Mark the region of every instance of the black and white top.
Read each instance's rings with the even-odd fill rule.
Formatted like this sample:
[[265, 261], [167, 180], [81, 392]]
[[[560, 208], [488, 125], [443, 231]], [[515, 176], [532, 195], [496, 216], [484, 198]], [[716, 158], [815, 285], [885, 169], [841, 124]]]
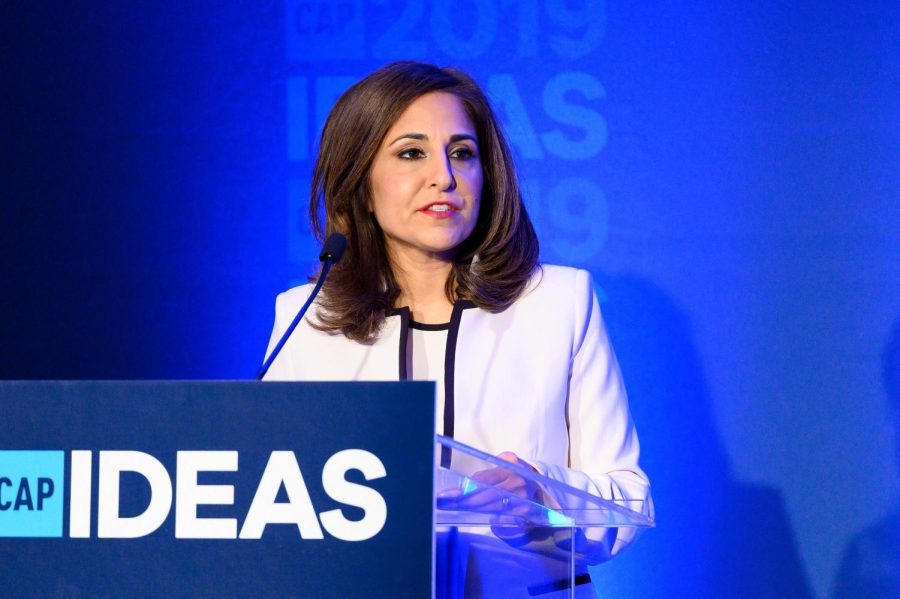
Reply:
[[[438, 431], [489, 453], [514, 452], [543, 474], [581, 490], [607, 499], [644, 501], [646, 512], [652, 512], [649, 481], [638, 464], [639, 446], [620, 372], [603, 323], [599, 305], [588, 271], [545, 264], [537, 270], [524, 294], [504, 312], [490, 313], [462, 300], [455, 303], [447, 331], [418, 330], [411, 325], [409, 308], [400, 308], [387, 317], [379, 338], [365, 345], [300, 323], [271, 367], [264, 380], [382, 380], [427, 379], [444, 381], [439, 386]], [[276, 303], [276, 316], [269, 353], [306, 299], [313, 286], [305, 285], [280, 294]], [[615, 538], [609, 554], [616, 554], [633, 539], [633, 530], [622, 529]], [[310, 310], [306, 318], [315, 318], [315, 310]]]

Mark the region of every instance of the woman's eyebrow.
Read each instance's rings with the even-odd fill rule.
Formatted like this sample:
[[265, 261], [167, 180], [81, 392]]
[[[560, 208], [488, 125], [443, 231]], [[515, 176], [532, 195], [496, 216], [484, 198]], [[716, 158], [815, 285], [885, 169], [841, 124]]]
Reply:
[[[410, 139], [424, 141], [428, 141], [428, 135], [421, 133], [404, 133], [392, 140], [388, 145], [388, 147], [403, 139]], [[471, 140], [477, 144], [477, 139], [474, 135], [466, 133], [457, 133], [449, 137], [449, 143], [455, 143], [464, 140]]]
[[451, 136], [449, 140], [452, 144], [453, 143], [464, 140], [471, 140], [477, 144], [477, 138], [473, 135], [466, 133], [459, 133]]
[[393, 140], [388, 144], [388, 147], [403, 139], [410, 139], [426, 141], [428, 140], [428, 136], [424, 134], [420, 133], [404, 133], [399, 136]]

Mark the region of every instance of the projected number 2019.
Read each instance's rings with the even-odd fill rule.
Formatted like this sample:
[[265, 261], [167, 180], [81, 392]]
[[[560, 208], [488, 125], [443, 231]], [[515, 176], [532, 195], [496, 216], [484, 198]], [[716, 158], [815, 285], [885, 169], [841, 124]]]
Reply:
[[[545, 39], [550, 50], [559, 58], [572, 59], [583, 57], [598, 47], [605, 29], [604, 2], [597, 0], [587, 0], [578, 8], [571, 8], [562, 0], [482, 0], [467, 4], [469, 11], [459, 11], [459, 4], [439, 1], [426, 2], [407, 0], [393, 24], [374, 40], [372, 47], [372, 58], [391, 59], [410, 57], [423, 58], [428, 50], [425, 40], [420, 37], [423, 30], [428, 32], [437, 49], [454, 59], [472, 59], [481, 57], [494, 48], [501, 29], [512, 25], [516, 33], [515, 50], [519, 58], [535, 57], [543, 50], [538, 46], [539, 40]], [[388, 4], [385, 0], [372, 1], [373, 9]], [[461, 17], [466, 20], [465, 34], [460, 33]]]
[[[331, 37], [344, 36], [352, 32], [365, 36], [370, 58], [386, 60], [403, 59], [423, 59], [436, 50], [453, 59], [464, 60], [483, 57], [489, 52], [498, 50], [502, 30], [512, 30], [514, 38], [506, 42], [519, 58], [533, 58], [548, 51], [557, 58], [572, 60], [587, 56], [599, 46], [605, 31], [605, 3], [601, 0], [586, 0], [573, 7], [564, 0], [481, 0], [464, 4], [467, 10], [460, 10], [460, 4], [434, 0], [427, 2], [416, 0], [389, 2], [385, 0], [349, 1], [302, 0], [288, 3], [289, 34], [301, 37]], [[384, 22], [390, 24], [375, 31], [366, 31], [365, 22]]]

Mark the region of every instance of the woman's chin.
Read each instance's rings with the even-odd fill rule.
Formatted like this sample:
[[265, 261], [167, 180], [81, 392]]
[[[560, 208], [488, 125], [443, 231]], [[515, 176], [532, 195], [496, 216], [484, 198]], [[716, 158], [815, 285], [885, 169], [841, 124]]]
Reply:
[[449, 237], [431, 238], [405, 242], [401, 240], [390, 244], [394, 246], [393, 253], [414, 254], [436, 258], [451, 262], [465, 238], [459, 239], [455, 237]]

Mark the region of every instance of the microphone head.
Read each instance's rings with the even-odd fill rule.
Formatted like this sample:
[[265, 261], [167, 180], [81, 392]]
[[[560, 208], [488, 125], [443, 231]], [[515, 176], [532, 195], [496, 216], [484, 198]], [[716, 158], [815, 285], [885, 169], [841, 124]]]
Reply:
[[335, 264], [340, 260], [344, 252], [347, 242], [345, 236], [340, 233], [333, 233], [328, 236], [323, 245], [319, 258], [323, 262], [330, 261]]

